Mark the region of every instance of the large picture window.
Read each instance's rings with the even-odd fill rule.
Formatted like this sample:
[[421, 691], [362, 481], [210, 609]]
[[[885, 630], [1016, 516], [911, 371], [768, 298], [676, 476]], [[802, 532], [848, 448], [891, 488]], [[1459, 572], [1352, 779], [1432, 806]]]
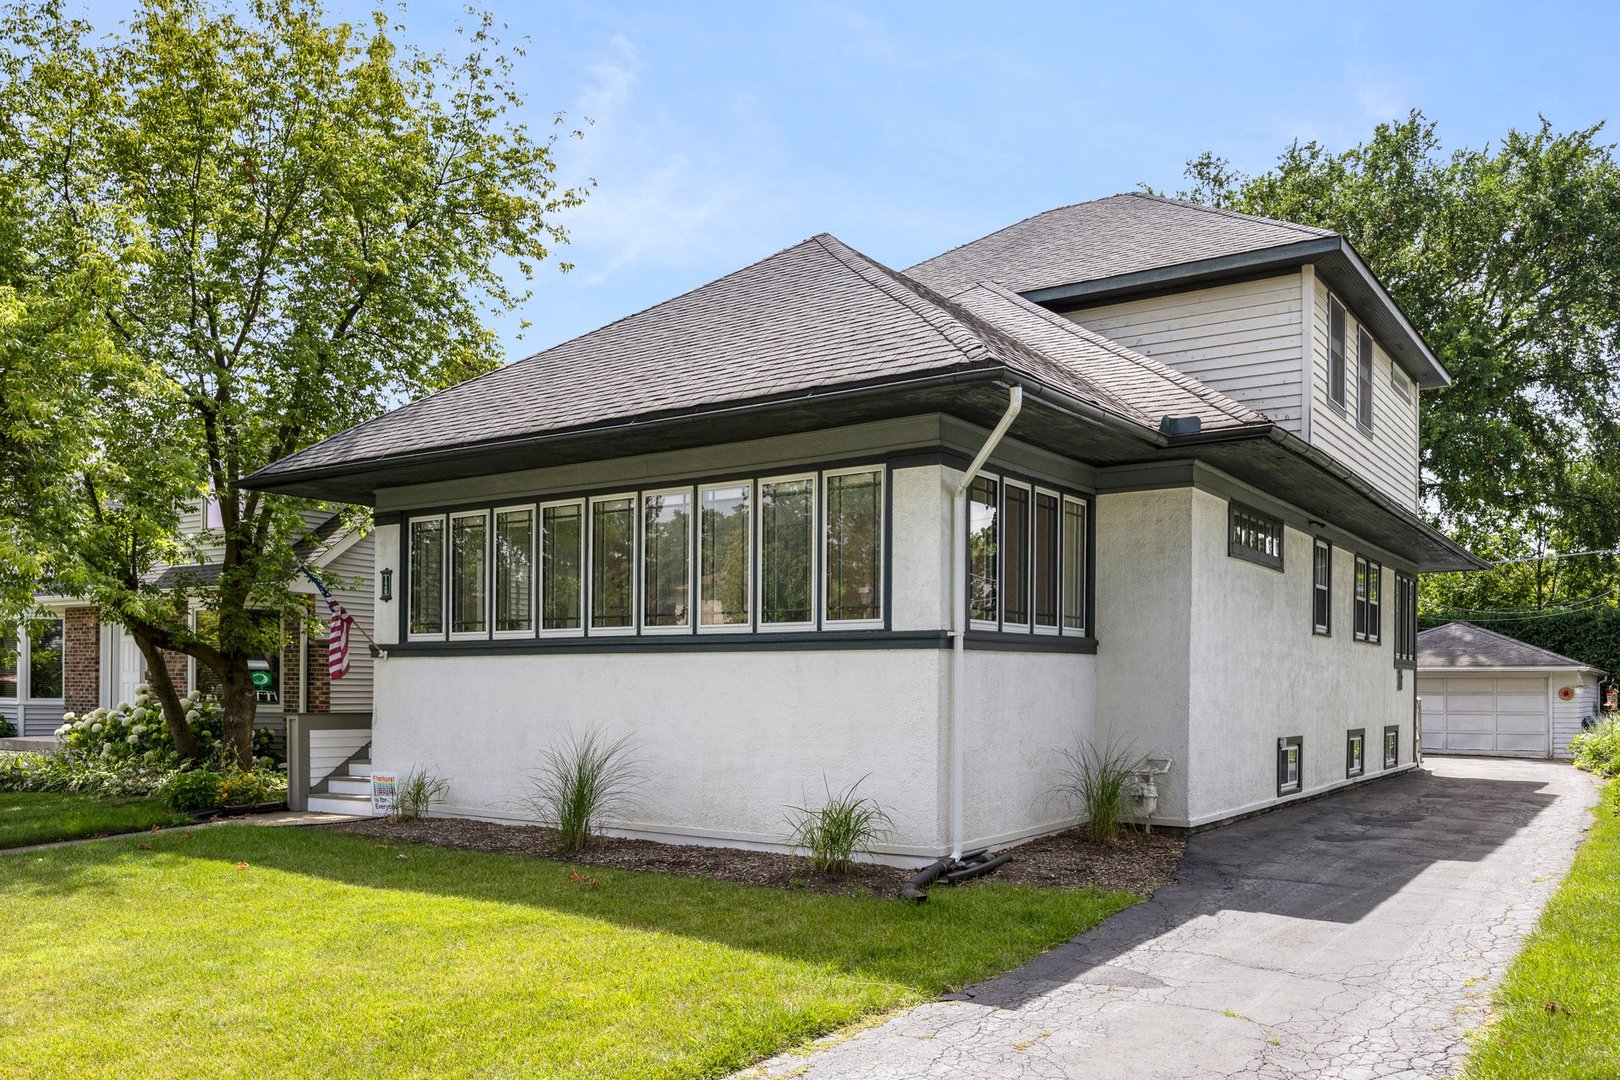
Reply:
[[524, 636], [534, 630], [534, 584], [535, 512], [532, 507], [497, 510], [495, 514], [494, 548], [495, 613], [494, 632], [496, 636]]
[[626, 495], [593, 499], [591, 503], [590, 541], [590, 627], [593, 632], [629, 633], [634, 631], [635, 599], [635, 497]]
[[744, 627], [750, 622], [751, 552], [750, 512], [753, 486], [747, 482], [699, 488], [699, 568], [698, 575], [700, 627]]
[[1375, 644], [1381, 641], [1381, 565], [1359, 555], [1355, 558], [1354, 603], [1354, 640]]
[[29, 621], [29, 671], [28, 694], [31, 699], [61, 699], [64, 694], [64, 622], [58, 618], [42, 618]]
[[813, 606], [816, 540], [816, 479], [809, 476], [762, 480], [759, 485], [760, 529], [760, 624], [769, 629], [811, 628], [815, 620]]
[[488, 577], [489, 517], [484, 511], [472, 514], [455, 514], [450, 516], [450, 637], [482, 636], [486, 634], [488, 605], [487, 589]]
[[643, 628], [651, 632], [677, 631], [690, 627], [692, 578], [692, 491], [686, 489], [646, 493], [643, 497]]
[[1314, 635], [1331, 635], [1332, 591], [1332, 544], [1318, 537], [1313, 543], [1312, 613]]
[[826, 473], [825, 618], [828, 623], [877, 623], [882, 619], [883, 471], [878, 468]]
[[999, 517], [999, 483], [993, 478], [981, 475], [973, 479], [968, 498], [968, 603], [970, 620], [996, 628], [999, 618], [999, 603], [998, 599], [1000, 542]]
[[541, 631], [547, 633], [580, 631], [583, 625], [584, 561], [584, 504], [578, 501], [543, 505], [541, 509], [541, 604], [542, 608]]
[[408, 561], [409, 585], [408, 608], [408, 632], [410, 637], [442, 637], [444, 630], [445, 522], [443, 517], [413, 519], [409, 526]]

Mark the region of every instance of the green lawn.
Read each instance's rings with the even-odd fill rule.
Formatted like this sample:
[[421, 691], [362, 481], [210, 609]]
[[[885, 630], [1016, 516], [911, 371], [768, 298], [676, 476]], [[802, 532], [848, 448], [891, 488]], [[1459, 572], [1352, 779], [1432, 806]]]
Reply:
[[166, 808], [155, 800], [139, 798], [113, 799], [90, 795], [51, 792], [47, 793], [0, 793], [0, 849], [101, 835], [145, 830], [155, 825], [164, 826], [184, 823], [187, 818]]
[[362, 1075], [517, 1077], [684, 1077], [720, 1075], [874, 1012], [916, 1002], [1017, 965], [1133, 902], [1134, 896], [985, 884], [935, 891], [928, 904], [828, 896], [393, 843], [315, 830], [222, 826], [0, 858], [0, 906], [6, 913], [6, 945], [0, 959], [0, 1075], [311, 1077]]
[[1594, 825], [1571, 870], [1544, 913], [1537, 929], [1513, 964], [1497, 996], [1498, 1019], [1473, 1048], [1466, 1074], [1471, 1080], [1578, 1080], [1613, 1080], [1620, 1075], [1620, 780], [1607, 784]]

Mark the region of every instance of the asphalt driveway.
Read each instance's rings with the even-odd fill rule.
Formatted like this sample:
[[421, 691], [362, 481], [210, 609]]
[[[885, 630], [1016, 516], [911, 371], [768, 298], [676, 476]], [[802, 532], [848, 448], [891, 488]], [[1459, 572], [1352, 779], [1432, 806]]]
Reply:
[[871, 1080], [954, 1077], [1155, 1078], [1223, 1077], [1434, 1078], [1455, 1075], [1466, 1052], [1465, 1034], [1485, 1017], [1489, 994], [1570, 863], [1596, 799], [1596, 784], [1567, 765], [1531, 761], [1430, 757], [1423, 769], [1192, 838], [1176, 885], [1014, 972], [803, 1056], [784, 1056], [744, 1075]]

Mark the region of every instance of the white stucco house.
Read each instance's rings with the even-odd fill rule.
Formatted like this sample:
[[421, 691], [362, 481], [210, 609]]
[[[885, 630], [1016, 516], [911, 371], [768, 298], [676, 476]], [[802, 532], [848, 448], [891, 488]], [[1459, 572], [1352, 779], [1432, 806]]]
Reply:
[[1464, 621], [1453, 621], [1418, 634], [1418, 679], [1422, 705], [1421, 745], [1425, 753], [1570, 758], [1569, 741], [1588, 723], [1601, 716], [1600, 694], [1605, 672], [1581, 661]]
[[1416, 574], [1480, 565], [1418, 516], [1418, 394], [1450, 378], [1352, 248], [1329, 232], [1142, 195], [1122, 195], [1047, 212], [899, 273], [823, 234], [676, 298], [354, 428], [261, 470], [250, 487], [375, 507], [378, 626], [388, 653], [376, 668], [375, 769], [433, 768], [450, 783], [441, 813], [522, 821], [537, 755], [566, 731], [632, 735], [645, 775], [640, 806], [617, 829], [661, 839], [782, 846], [784, 807], [860, 779], [896, 823], [881, 853], [898, 862], [1011, 843], [1072, 825], [1072, 811], [1053, 796], [1062, 750], [1081, 738], [1168, 758], [1155, 824], [1196, 829], [1413, 766]]

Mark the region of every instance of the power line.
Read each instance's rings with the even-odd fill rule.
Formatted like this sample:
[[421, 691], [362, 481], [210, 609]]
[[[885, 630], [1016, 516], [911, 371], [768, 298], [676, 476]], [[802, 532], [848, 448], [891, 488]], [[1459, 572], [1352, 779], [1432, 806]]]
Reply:
[[1540, 555], [1518, 557], [1496, 561], [1487, 565], [1491, 568], [1530, 562], [1548, 561], [1585, 556], [1597, 555], [1620, 556], [1620, 549], [1594, 549], [1581, 551], [1564, 553], [1551, 553]]

